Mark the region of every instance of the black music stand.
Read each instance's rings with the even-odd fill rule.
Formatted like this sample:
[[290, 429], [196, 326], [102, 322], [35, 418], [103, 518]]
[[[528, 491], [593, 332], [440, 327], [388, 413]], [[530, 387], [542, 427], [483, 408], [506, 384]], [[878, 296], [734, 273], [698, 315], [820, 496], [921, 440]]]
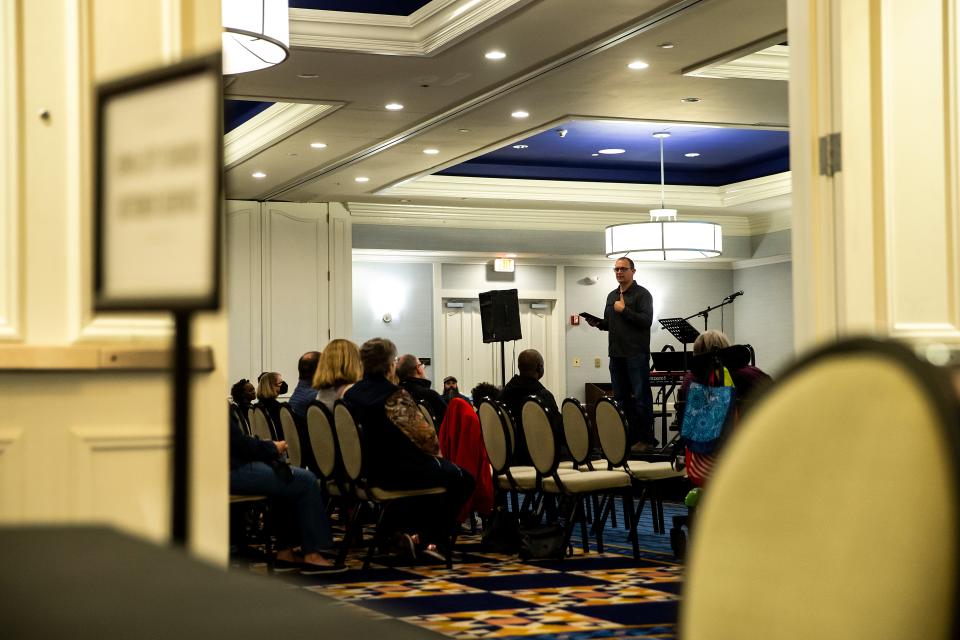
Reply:
[[687, 362], [687, 344], [693, 343], [701, 333], [696, 329], [684, 318], [666, 318], [664, 319], [659, 319], [660, 324], [676, 339], [683, 345], [684, 361], [684, 365], [685, 371], [689, 369]]

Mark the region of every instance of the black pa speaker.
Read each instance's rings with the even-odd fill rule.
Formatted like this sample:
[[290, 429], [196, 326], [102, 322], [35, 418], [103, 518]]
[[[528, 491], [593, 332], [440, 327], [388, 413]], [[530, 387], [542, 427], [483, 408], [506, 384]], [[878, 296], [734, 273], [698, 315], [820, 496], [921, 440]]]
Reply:
[[518, 292], [515, 288], [508, 290], [496, 290], [479, 293], [480, 310], [483, 338], [483, 343], [511, 341], [522, 339], [519, 313]]

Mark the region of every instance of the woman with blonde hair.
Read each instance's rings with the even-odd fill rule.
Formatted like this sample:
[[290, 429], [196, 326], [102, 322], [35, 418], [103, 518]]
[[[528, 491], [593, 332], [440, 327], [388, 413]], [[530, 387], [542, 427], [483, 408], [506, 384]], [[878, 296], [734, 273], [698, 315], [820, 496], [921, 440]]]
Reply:
[[343, 396], [348, 389], [361, 378], [363, 371], [358, 346], [351, 341], [344, 339], [334, 339], [326, 347], [321, 354], [313, 381], [313, 387], [318, 390], [317, 399], [332, 410], [335, 401]]
[[280, 417], [280, 403], [277, 397], [281, 394], [282, 375], [277, 372], [264, 372], [259, 379], [257, 389], [257, 394], [258, 406], [262, 408], [267, 414], [273, 425], [275, 432], [283, 439]]

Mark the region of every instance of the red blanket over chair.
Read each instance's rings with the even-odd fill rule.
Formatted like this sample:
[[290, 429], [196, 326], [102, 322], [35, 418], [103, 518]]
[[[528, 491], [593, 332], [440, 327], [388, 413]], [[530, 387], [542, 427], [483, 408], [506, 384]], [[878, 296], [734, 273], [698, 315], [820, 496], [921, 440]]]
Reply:
[[442, 455], [471, 474], [475, 480], [475, 487], [472, 495], [463, 506], [459, 515], [459, 521], [463, 522], [474, 510], [482, 515], [490, 514], [493, 506], [493, 489], [490, 463], [484, 446], [479, 419], [472, 406], [462, 398], [456, 397], [449, 402], [439, 434], [439, 442]]

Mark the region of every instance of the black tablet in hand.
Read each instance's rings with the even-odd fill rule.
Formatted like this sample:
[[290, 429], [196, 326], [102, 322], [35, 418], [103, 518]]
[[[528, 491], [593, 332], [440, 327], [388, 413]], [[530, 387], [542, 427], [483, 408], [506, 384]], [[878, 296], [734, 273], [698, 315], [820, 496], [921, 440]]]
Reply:
[[584, 318], [589, 322], [595, 322], [599, 323], [602, 319], [594, 315], [584, 312], [582, 312], [577, 315]]

